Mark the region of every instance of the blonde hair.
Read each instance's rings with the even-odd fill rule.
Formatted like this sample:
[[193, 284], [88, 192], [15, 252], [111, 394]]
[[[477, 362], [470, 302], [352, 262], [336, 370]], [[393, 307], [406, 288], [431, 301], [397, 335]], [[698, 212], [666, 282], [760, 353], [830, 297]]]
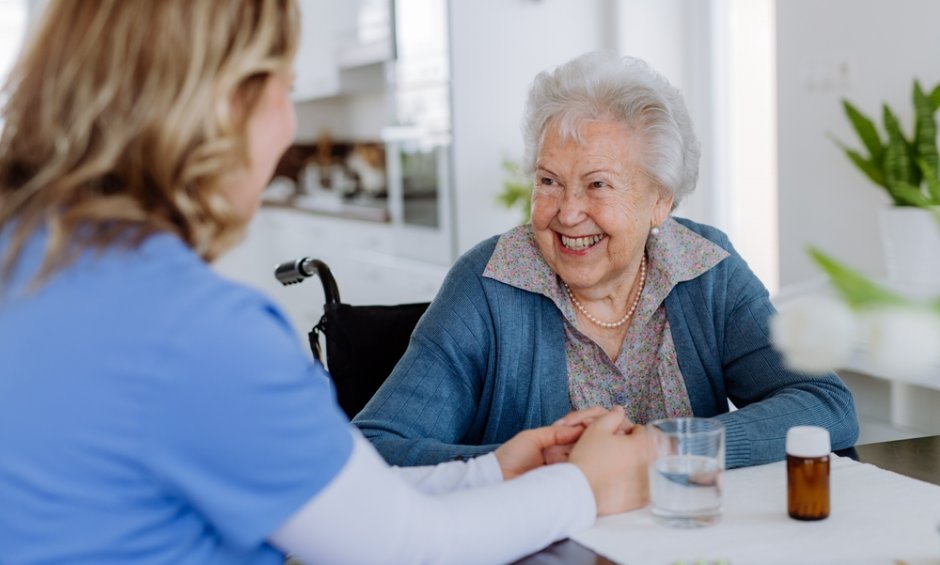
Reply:
[[290, 68], [299, 39], [296, 0], [52, 0], [45, 11], [38, 30], [3, 87], [8, 98], [1, 112], [4, 128], [0, 137], [0, 233], [11, 232], [0, 279], [9, 279], [31, 234], [44, 228], [48, 235], [44, 259], [35, 279], [40, 282], [68, 263], [82, 250], [116, 245], [135, 246], [156, 232], [172, 231], [208, 261], [239, 240], [247, 220], [237, 212], [220, 181], [224, 174], [247, 164], [246, 116], [251, 112], [269, 75]]

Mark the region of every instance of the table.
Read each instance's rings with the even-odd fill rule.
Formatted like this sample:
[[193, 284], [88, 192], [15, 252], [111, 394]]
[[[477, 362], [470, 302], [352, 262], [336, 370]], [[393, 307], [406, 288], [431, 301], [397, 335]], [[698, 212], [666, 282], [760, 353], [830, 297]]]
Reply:
[[[859, 461], [940, 486], [940, 435], [855, 446]], [[563, 540], [551, 545], [541, 551], [517, 561], [514, 565], [556, 565], [560, 564], [581, 565], [617, 565], [616, 563], [570, 540]]]

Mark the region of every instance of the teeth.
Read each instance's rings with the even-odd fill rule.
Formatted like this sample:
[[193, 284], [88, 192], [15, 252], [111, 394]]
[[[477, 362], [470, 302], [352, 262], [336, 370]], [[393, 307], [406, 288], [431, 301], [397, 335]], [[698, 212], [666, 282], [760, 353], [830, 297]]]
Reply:
[[582, 250], [592, 246], [602, 240], [605, 236], [601, 234], [594, 235], [581, 237], [570, 237], [561, 235], [562, 244], [567, 248], [573, 250]]

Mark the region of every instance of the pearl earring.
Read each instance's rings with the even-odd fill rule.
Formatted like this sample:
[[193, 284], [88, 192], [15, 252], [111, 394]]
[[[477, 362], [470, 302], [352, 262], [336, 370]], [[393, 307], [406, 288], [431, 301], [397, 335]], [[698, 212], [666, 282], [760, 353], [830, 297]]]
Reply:
[[657, 226], [653, 226], [650, 231], [650, 235], [653, 237], [657, 237], [659, 235], [660, 231], [659, 227]]

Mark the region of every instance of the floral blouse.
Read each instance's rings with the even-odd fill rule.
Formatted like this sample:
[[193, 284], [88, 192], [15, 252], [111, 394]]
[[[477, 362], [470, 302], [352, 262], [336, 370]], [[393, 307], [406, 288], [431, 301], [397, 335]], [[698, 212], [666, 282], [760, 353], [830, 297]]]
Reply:
[[564, 319], [569, 398], [573, 410], [599, 405], [608, 408], [617, 405], [623, 406], [631, 422], [644, 423], [660, 418], [692, 415], [690, 402], [679, 366], [664, 303], [665, 298], [678, 283], [692, 279], [706, 272], [729, 255], [726, 251], [671, 219], [661, 224], [658, 236], [650, 236], [646, 246], [648, 264], [646, 282], [619, 355], [613, 361], [600, 346], [578, 329], [574, 307], [559, 278], [543, 259], [534, 238], [531, 225], [520, 226], [502, 235], [484, 271], [484, 276], [524, 290], [546, 296], [560, 309]]

